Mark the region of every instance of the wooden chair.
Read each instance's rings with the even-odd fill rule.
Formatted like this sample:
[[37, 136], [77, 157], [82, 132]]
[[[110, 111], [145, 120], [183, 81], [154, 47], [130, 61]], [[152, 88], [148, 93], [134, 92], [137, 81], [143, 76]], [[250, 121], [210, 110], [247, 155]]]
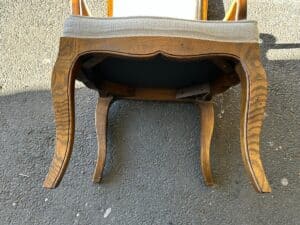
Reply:
[[108, 109], [113, 100], [123, 98], [128, 99], [195, 102], [199, 107], [201, 114], [201, 166], [206, 185], [213, 185], [212, 173], [210, 166], [210, 146], [214, 124], [214, 114], [213, 105], [210, 101], [213, 96], [223, 92], [232, 86], [241, 83], [241, 104], [240, 137], [242, 156], [245, 167], [257, 192], [270, 192], [271, 188], [265, 175], [259, 152], [259, 140], [265, 109], [267, 94], [267, 84], [266, 75], [261, 63], [259, 53], [258, 34], [256, 22], [246, 20], [246, 0], [234, 0], [223, 21], [207, 21], [208, 0], [196, 1], [197, 8], [194, 20], [179, 19], [159, 17], [112, 17], [118, 0], [113, 8], [113, 0], [108, 0], [108, 18], [95, 18], [90, 16], [90, 12], [84, 0], [72, 0], [72, 15], [65, 21], [64, 34], [60, 41], [60, 45], [58, 57], [54, 67], [51, 86], [56, 123], [56, 144], [55, 153], [47, 176], [44, 182], [44, 188], [55, 188], [61, 180], [65, 172], [71, 155], [74, 138], [74, 85], [75, 79], [82, 81], [90, 88], [97, 90], [100, 95], [96, 109], [96, 123], [98, 142], [98, 158], [93, 180], [98, 183], [101, 179], [106, 155], [106, 132]]

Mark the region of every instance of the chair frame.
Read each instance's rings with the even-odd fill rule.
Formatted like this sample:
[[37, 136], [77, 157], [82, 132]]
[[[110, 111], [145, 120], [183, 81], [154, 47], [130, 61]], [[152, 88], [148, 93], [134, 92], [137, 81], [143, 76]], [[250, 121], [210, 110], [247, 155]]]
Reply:
[[[54, 156], [44, 183], [45, 188], [54, 188], [58, 186], [64, 174], [71, 156], [74, 139], [75, 123], [74, 100], [74, 90], [75, 80], [80, 67], [79, 58], [86, 54], [95, 53], [138, 58], [148, 58], [160, 54], [170, 58], [183, 59], [205, 58], [211, 56], [221, 56], [230, 57], [239, 61], [232, 76], [225, 74], [211, 86], [213, 95], [223, 92], [239, 82], [231, 77], [238, 76], [241, 83], [241, 108], [240, 131], [241, 151], [245, 167], [254, 187], [257, 192], [271, 192], [271, 188], [266, 177], [260, 156], [259, 146], [260, 134], [266, 105], [267, 93], [267, 82], [266, 75], [260, 60], [259, 43], [245, 43], [223, 42], [174, 37], [130, 37], [94, 39], [61, 37], [58, 57], [53, 70], [51, 86], [56, 125], [56, 144]], [[96, 109], [96, 124], [98, 143], [98, 157], [93, 180], [98, 183], [101, 179], [106, 157], [106, 137], [107, 117], [110, 104], [115, 100], [120, 98], [146, 100], [177, 101], [183, 101], [177, 99], [174, 90], [137, 88], [133, 89], [125, 86], [106, 83], [101, 86], [100, 95]], [[206, 185], [214, 185], [210, 164], [210, 147], [214, 124], [214, 111], [212, 102], [200, 102], [193, 99], [186, 99], [185, 101], [194, 102], [199, 105], [201, 116], [200, 149], [201, 155], [200, 160], [203, 175]], [[231, 6], [224, 19], [229, 20], [246, 19], [246, 0], [236, 0]], [[86, 16], [91, 15], [84, 0], [72, 0], [72, 14]], [[207, 10], [208, 0], [202, 0], [202, 19], [207, 19]], [[108, 15], [112, 17], [112, 0], [108, 0]], [[225, 63], [221, 60], [217, 60], [215, 64], [224, 69]], [[110, 95], [106, 93], [114, 93], [115, 95]], [[145, 43], [153, 43], [146, 46]]]
[[[232, 3], [224, 18], [224, 20], [235, 20], [246, 19], [247, 15], [247, 0], [236, 0], [232, 2]], [[86, 0], [71, 0], [71, 3], [72, 7], [71, 7], [73, 16], [74, 15], [83, 16], [91, 16], [91, 14], [86, 2]], [[208, 0], [202, 0], [199, 8], [200, 14], [201, 15], [199, 19], [203, 20], [207, 20], [208, 14]], [[113, 14], [113, 5], [114, 1], [112, 0], [106, 0], [107, 2], [107, 16], [112, 18]]]

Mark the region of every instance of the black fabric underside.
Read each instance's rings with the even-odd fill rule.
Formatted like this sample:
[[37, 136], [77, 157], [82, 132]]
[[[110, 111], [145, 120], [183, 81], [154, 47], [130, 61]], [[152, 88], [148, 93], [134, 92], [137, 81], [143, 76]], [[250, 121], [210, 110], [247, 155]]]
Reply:
[[220, 69], [208, 59], [186, 60], [178, 60], [167, 58], [161, 55], [154, 56], [156, 57], [146, 59], [109, 57], [104, 60], [93, 68], [87, 71], [83, 71], [86, 79], [93, 83], [97, 87], [104, 80], [133, 87], [146, 88], [181, 88], [210, 82], [217, 78], [221, 73]]

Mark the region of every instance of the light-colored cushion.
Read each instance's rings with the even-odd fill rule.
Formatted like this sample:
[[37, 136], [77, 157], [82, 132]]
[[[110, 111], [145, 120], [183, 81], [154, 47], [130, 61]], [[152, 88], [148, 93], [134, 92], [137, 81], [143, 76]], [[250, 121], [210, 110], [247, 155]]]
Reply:
[[126, 17], [100, 18], [90, 17], [72, 16], [67, 19], [65, 23], [63, 36], [68, 37], [95, 38], [127, 37], [142, 36], [153, 36], [180, 37], [207, 40], [226, 42], [258, 42], [258, 34], [257, 23], [254, 21], [240, 21], [234, 22], [212, 21], [205, 21], [187, 20], [170, 18], [156, 17]]
[[141, 16], [157, 16], [177, 18], [184, 19], [199, 19], [199, 14], [201, 10], [199, 10], [201, 5], [201, 0], [113, 0], [113, 16], [116, 17]]

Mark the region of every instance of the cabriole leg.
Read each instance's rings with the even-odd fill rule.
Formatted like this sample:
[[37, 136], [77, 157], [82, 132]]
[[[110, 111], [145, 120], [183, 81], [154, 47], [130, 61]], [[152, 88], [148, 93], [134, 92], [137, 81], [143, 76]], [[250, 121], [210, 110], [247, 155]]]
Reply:
[[96, 166], [94, 171], [93, 180], [94, 183], [98, 183], [101, 181], [103, 170], [105, 165], [106, 153], [106, 140], [107, 134], [106, 136], [107, 128], [107, 119], [108, 115], [109, 107], [113, 99], [112, 97], [99, 97], [98, 102], [96, 108], [95, 118], [96, 120], [95, 122], [97, 134], [98, 148], [98, 154]]
[[64, 174], [71, 156], [74, 139], [74, 128], [75, 124], [74, 119], [74, 79], [72, 75], [71, 66], [71, 61], [65, 60], [58, 58], [53, 71], [51, 88], [53, 105], [55, 117], [56, 127], [56, 141], [55, 152], [47, 175], [44, 182], [43, 186], [46, 188], [53, 188], [57, 187], [61, 180]]
[[247, 57], [243, 62], [243, 69], [240, 63], [236, 68], [236, 72], [239, 74], [241, 81], [241, 90], [242, 94], [241, 107], [241, 121], [240, 134], [242, 155], [245, 167], [251, 179], [253, 185], [257, 191], [262, 193], [267, 192], [271, 192], [271, 188], [266, 177], [260, 155], [260, 149], [259, 145], [261, 129], [264, 117], [267, 95], [267, 84], [266, 75], [258, 56], [255, 56], [255, 51], [250, 50], [247, 55]]
[[201, 120], [200, 142], [201, 145], [200, 162], [204, 179], [206, 185], [211, 186], [214, 184], [212, 176], [210, 161], [210, 148], [213, 131], [214, 125], [214, 112], [213, 103], [209, 102], [205, 103], [206, 102], [202, 103], [199, 103], [199, 107], [201, 112], [201, 116], [200, 120]]

